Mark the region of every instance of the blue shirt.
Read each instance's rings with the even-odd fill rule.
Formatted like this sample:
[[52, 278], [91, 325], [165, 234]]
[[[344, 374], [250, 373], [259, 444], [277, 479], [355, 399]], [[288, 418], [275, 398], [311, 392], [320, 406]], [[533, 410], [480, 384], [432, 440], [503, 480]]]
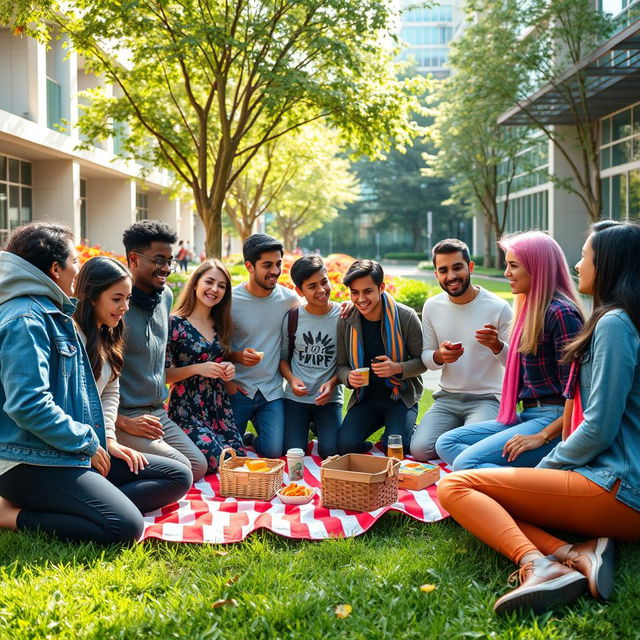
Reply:
[[620, 480], [616, 496], [622, 502], [640, 511], [640, 335], [627, 313], [622, 310], [608, 311], [598, 322], [593, 334], [589, 351], [582, 357], [580, 375], [580, 390], [584, 413], [583, 421], [567, 440], [559, 443], [540, 463], [537, 467], [574, 470], [606, 490], [611, 490], [616, 482]]

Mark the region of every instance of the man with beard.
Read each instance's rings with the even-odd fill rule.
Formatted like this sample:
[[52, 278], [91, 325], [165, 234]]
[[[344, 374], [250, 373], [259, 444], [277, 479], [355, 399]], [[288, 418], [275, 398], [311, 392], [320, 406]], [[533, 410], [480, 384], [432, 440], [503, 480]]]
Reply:
[[123, 366], [121, 371], [119, 415], [116, 422], [118, 442], [143, 453], [149, 453], [176, 459], [191, 468], [194, 481], [201, 479], [207, 470], [207, 461], [202, 453], [178, 425], [169, 419], [163, 404], [167, 396], [165, 377], [165, 354], [168, 334], [169, 318], [173, 297], [169, 288], [165, 287], [167, 277], [177, 266], [172, 247], [178, 237], [167, 224], [152, 220], [144, 220], [135, 223], [124, 232], [123, 239], [128, 265], [132, 274], [133, 284], [130, 306], [124, 317], [124, 337]]
[[294, 291], [277, 283], [282, 271], [283, 245], [273, 237], [263, 234], [253, 234], [243, 244], [243, 255], [249, 276], [248, 281], [233, 287], [232, 304], [232, 316], [233, 324], [231, 360], [236, 363], [236, 378], [228, 385], [235, 422], [241, 433], [245, 434], [248, 420], [252, 421], [258, 434], [254, 441], [250, 434], [245, 435], [245, 443], [254, 446], [260, 455], [275, 458], [283, 455], [284, 437], [284, 422], [283, 383], [279, 370], [281, 343], [281, 328], [284, 316], [291, 309], [300, 303]]
[[474, 267], [467, 245], [458, 239], [445, 239], [435, 245], [432, 252], [436, 278], [444, 292], [425, 300], [422, 316], [423, 342], [422, 361], [429, 370], [442, 370], [440, 390], [433, 394], [434, 402], [417, 427], [411, 441], [411, 453], [417, 460], [424, 461], [437, 458], [435, 442], [442, 433], [461, 426], [496, 419], [499, 409], [499, 400], [502, 386], [503, 368], [506, 362], [512, 310], [507, 302], [483, 288], [470, 283]]

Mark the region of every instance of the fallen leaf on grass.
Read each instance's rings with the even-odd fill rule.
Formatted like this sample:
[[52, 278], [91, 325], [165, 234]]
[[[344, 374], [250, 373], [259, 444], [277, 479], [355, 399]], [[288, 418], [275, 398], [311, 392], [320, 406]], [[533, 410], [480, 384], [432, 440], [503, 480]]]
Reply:
[[423, 592], [428, 593], [433, 591], [437, 588], [435, 584], [424, 584], [420, 586], [420, 590]]
[[220, 599], [222, 600], [218, 600], [212, 604], [212, 608], [217, 608], [225, 606], [231, 606], [235, 607], [239, 605], [238, 604], [237, 600], [233, 599]]
[[335, 614], [337, 618], [346, 618], [351, 614], [352, 610], [352, 606], [348, 604], [340, 604], [342, 605], [337, 605], [335, 610]]
[[231, 577], [226, 581], [225, 586], [230, 586], [238, 582], [240, 575], [238, 574], [236, 575]]
[[219, 556], [225, 556], [229, 554], [229, 552], [224, 550], [215, 550], [214, 553]]

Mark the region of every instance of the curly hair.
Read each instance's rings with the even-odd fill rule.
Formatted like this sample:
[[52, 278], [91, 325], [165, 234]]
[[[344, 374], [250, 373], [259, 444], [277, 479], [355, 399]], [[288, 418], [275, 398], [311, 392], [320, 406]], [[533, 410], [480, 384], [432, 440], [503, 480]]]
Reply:
[[165, 223], [155, 220], [143, 220], [135, 223], [125, 230], [122, 238], [127, 258], [132, 251], [141, 251], [150, 247], [152, 242], [160, 242], [170, 244], [174, 244], [177, 240], [177, 235], [173, 229]]
[[38, 221], [25, 224], [15, 229], [8, 239], [5, 251], [12, 253], [29, 262], [46, 274], [54, 262], [63, 266], [70, 254], [74, 241], [73, 233], [69, 227], [58, 223]]

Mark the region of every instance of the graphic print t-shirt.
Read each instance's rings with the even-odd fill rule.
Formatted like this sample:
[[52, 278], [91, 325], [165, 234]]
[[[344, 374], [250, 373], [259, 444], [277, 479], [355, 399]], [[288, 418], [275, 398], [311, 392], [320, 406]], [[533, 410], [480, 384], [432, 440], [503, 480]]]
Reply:
[[[319, 387], [330, 379], [335, 373], [337, 362], [337, 323], [340, 312], [340, 305], [334, 304], [330, 312], [321, 316], [308, 313], [303, 307], [299, 307], [299, 316], [291, 365], [293, 375], [302, 380], [306, 385], [309, 393], [305, 396], [298, 397], [291, 390], [289, 386], [285, 381], [285, 398], [301, 402], [313, 404], [318, 394]], [[282, 327], [282, 338], [281, 359], [287, 360], [289, 347], [288, 328], [288, 315], [285, 315]], [[337, 385], [330, 398], [330, 402], [342, 402], [343, 394], [342, 385]]]

